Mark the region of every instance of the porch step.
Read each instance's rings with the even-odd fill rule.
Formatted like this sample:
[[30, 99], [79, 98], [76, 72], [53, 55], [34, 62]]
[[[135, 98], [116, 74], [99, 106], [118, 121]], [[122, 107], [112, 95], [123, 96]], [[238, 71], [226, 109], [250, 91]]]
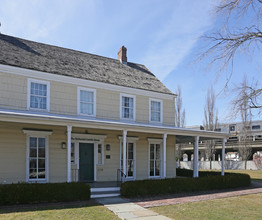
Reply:
[[120, 196], [120, 187], [105, 187], [101, 188], [91, 188], [91, 198], [100, 198], [111, 197], [115, 197]]

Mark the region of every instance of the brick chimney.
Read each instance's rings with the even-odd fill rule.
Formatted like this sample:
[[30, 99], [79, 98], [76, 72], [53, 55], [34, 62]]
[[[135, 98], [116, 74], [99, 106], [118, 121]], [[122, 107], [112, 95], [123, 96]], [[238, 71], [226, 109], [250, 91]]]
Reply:
[[118, 60], [123, 63], [127, 63], [127, 55], [126, 57], [127, 52], [127, 48], [126, 48], [123, 46], [119, 49], [118, 54]]

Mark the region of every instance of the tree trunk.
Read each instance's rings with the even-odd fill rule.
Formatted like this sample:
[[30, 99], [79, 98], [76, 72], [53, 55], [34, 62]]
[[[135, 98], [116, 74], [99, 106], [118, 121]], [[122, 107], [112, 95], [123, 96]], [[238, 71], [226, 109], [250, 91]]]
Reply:
[[247, 168], [247, 160], [245, 160], [245, 171]]
[[210, 169], [212, 169], [212, 158], [210, 158]]

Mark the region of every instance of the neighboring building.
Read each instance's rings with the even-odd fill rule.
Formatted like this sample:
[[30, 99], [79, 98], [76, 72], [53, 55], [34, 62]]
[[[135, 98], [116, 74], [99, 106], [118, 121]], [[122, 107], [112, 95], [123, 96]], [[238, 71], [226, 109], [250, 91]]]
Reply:
[[[218, 132], [224, 132], [232, 134], [227, 138], [226, 147], [226, 158], [224, 159], [228, 160], [237, 161], [241, 159], [241, 157], [238, 152], [239, 144], [240, 144], [241, 126], [241, 122], [238, 122], [234, 123], [223, 123], [219, 124], [217, 129], [215, 130]], [[254, 120], [256, 121], [252, 121], [250, 127], [248, 127], [248, 135], [249, 141], [248, 143], [252, 149], [252, 153], [250, 157], [250, 160], [252, 160], [252, 155], [260, 151], [262, 151], [262, 120]], [[214, 160], [220, 160], [221, 158], [221, 150], [222, 146], [220, 141], [219, 140], [216, 144], [216, 153], [214, 156]], [[199, 148], [200, 154], [200, 158], [202, 158], [202, 161], [206, 160], [205, 153], [205, 148], [204, 143], [200, 143]], [[184, 146], [185, 153], [189, 155], [193, 154], [193, 146], [190, 144]], [[189, 128], [203, 130], [204, 128], [203, 126], [197, 127], [199, 126], [193, 126]]]
[[118, 56], [118, 60], [73, 50], [44, 44], [0, 34], [0, 179], [0, 183], [31, 182], [56, 182], [85, 181], [90, 182], [117, 181], [117, 174], [125, 173], [127, 180], [176, 177], [176, 166], [175, 143], [211, 139], [225, 139], [229, 134], [218, 132], [212, 132], [174, 127], [174, 107], [175, 95], [160, 82], [144, 65], [127, 62], [126, 47], [121, 47]]

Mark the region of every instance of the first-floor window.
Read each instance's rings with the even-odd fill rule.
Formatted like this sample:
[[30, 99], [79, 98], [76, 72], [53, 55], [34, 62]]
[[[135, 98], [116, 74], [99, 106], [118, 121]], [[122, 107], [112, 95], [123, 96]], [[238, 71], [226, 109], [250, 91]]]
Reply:
[[161, 162], [161, 149], [160, 144], [150, 144], [149, 162], [150, 170], [150, 177], [158, 177], [160, 176]]
[[75, 164], [75, 143], [71, 143], [71, 163], [74, 164]]
[[[134, 177], [134, 165], [135, 167], [134, 161], [135, 163], [134, 158], [135, 160], [134, 156], [135, 154], [134, 143], [130, 142], [127, 142], [126, 151], [126, 177], [132, 177], [130, 178]], [[123, 143], [121, 143], [121, 167], [123, 170]]]
[[29, 137], [29, 178], [30, 180], [34, 180], [45, 179], [46, 177], [46, 138], [42, 137]]
[[103, 145], [102, 144], [98, 144], [98, 152], [97, 156], [98, 156], [97, 160], [97, 164], [100, 165], [104, 164], [103, 163], [103, 159], [104, 155], [103, 150]]

